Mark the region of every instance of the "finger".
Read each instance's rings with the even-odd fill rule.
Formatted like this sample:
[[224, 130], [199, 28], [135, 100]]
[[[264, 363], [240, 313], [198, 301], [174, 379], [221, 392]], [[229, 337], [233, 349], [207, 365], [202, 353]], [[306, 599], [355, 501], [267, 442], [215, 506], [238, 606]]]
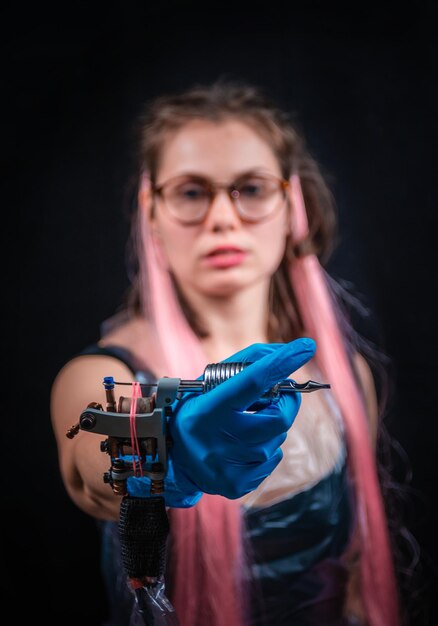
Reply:
[[233, 412], [232, 419], [222, 430], [242, 443], [255, 444], [265, 442], [288, 431], [291, 427], [298, 412], [301, 402], [301, 398], [299, 394], [285, 394], [280, 397], [277, 403], [264, 407], [263, 410], [257, 413], [249, 413], [238, 411]]
[[261, 358], [281, 348], [286, 344], [282, 343], [271, 343], [267, 344], [263, 343], [255, 343], [239, 351], [220, 362], [252, 362]]
[[235, 463], [237, 461], [247, 464], [258, 463], [264, 463], [270, 459], [275, 453], [278, 448], [283, 444], [288, 434], [284, 432], [279, 435], [268, 440], [264, 440], [262, 443], [252, 444], [245, 442], [238, 442], [236, 439], [235, 443], [227, 448], [227, 455], [223, 458], [227, 462]]
[[286, 378], [297, 369], [310, 360], [313, 356], [316, 348], [315, 343], [312, 339], [304, 338], [285, 344], [253, 362], [240, 372], [207, 393], [203, 394], [198, 399], [200, 409], [210, 410], [222, 405], [238, 410], [243, 410], [252, 404], [266, 391], [274, 385]]
[[[243, 464], [242, 471], [245, 477], [245, 489], [236, 494], [228, 495], [229, 498], [235, 499], [255, 490], [260, 484], [264, 480], [270, 475], [283, 458], [283, 453], [280, 447], [278, 448], [269, 460], [263, 463], [255, 463], [252, 467], [247, 464]], [[235, 465], [242, 465], [236, 462]]]

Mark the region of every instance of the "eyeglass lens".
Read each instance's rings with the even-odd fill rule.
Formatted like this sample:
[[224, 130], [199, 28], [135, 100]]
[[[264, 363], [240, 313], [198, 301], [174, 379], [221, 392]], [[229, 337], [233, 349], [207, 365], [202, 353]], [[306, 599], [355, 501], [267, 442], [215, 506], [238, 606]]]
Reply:
[[[188, 223], [202, 220], [208, 211], [215, 195], [215, 186], [206, 179], [183, 177], [170, 181], [162, 187], [161, 194], [169, 212], [182, 222]], [[228, 186], [228, 192], [241, 216], [250, 221], [257, 221], [273, 213], [277, 208], [283, 193], [283, 188], [280, 180], [273, 177], [251, 175], [252, 176], [239, 180], [236, 184]]]

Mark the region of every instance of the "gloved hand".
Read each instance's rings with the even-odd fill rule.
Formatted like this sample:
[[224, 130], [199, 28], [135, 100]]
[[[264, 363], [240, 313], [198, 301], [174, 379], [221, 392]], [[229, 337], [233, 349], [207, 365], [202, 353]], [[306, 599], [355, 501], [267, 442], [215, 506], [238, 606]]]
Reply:
[[[281, 445], [284, 441], [300, 407], [301, 394], [285, 394], [255, 413], [249, 413], [244, 411], [261, 398], [263, 393], [311, 359], [315, 352], [314, 340], [304, 338], [285, 344], [254, 344], [224, 360], [224, 362], [252, 362], [250, 366], [207, 393], [200, 394], [186, 393], [182, 399], [175, 402], [168, 426], [173, 443], [168, 456], [168, 470], [165, 480], [165, 502], [168, 507], [185, 508], [193, 506], [201, 497], [203, 492], [222, 495], [231, 499], [237, 498], [255, 489], [273, 470], [282, 458]], [[150, 496], [150, 479], [146, 477], [129, 477], [127, 483], [128, 492], [131, 496], [146, 497]]]
[[231, 499], [236, 499], [253, 490], [273, 471], [282, 458], [281, 444], [285, 441], [289, 429], [292, 425], [302, 402], [300, 394], [283, 394], [273, 403], [254, 413], [246, 412], [247, 408], [257, 401], [263, 393], [285, 378], [312, 358], [316, 348], [314, 340], [305, 338], [285, 344], [254, 344], [224, 360], [253, 362], [241, 372], [204, 394], [186, 394], [176, 405], [175, 410], [169, 421], [169, 430], [173, 443], [170, 452], [172, 463], [174, 483], [182, 493], [195, 494], [201, 492], [221, 495]]

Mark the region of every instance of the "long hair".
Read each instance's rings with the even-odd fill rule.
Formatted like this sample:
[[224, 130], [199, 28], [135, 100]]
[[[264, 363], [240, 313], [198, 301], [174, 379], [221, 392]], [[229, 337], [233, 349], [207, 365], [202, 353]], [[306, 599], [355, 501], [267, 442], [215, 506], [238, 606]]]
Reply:
[[[271, 305], [268, 332], [269, 340], [283, 342], [308, 334], [316, 339], [318, 348], [316, 357], [321, 371], [329, 378], [345, 424], [350, 473], [355, 487], [356, 525], [361, 565], [361, 591], [369, 626], [398, 626], [401, 622], [391, 540], [374, 451], [369, 436], [363, 396], [353, 362], [353, 354], [358, 348], [354, 331], [341, 305], [343, 293], [339, 285], [335, 289], [324, 268], [337, 241], [336, 206], [328, 185], [317, 163], [310, 154], [303, 138], [284, 111], [279, 110], [258, 88], [219, 80], [210, 87], [197, 86], [179, 95], [162, 96], [149, 103], [140, 121], [139, 167], [137, 177], [140, 196], [142, 187], [154, 183], [160, 163], [161, 151], [165, 138], [192, 120], [202, 119], [214, 122], [237, 119], [251, 126], [271, 147], [277, 157], [284, 177], [292, 182], [289, 197], [291, 220], [291, 230], [284, 257], [271, 280]], [[245, 621], [246, 589], [239, 589], [246, 556], [242, 541], [242, 523], [238, 503], [221, 497], [205, 495], [194, 508], [170, 510], [172, 545], [171, 576], [171, 597], [183, 626], [221, 626], [242, 626]], [[189, 305], [184, 300], [174, 280], [157, 255], [144, 211], [139, 210], [133, 223], [131, 245], [131, 286], [128, 296], [128, 308], [148, 319], [168, 375], [191, 378], [202, 373], [206, 363], [200, 340], [205, 334]], [[154, 370], [153, 357], [148, 365]]]

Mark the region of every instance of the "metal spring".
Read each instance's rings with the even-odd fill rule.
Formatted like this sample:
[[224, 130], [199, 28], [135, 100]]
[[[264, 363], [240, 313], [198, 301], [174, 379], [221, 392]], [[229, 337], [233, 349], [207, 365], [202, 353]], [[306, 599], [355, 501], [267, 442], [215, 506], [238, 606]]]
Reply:
[[206, 392], [214, 388], [218, 385], [224, 382], [247, 367], [248, 363], [242, 362], [233, 362], [228, 363], [213, 363], [207, 365], [204, 371], [204, 391]]

